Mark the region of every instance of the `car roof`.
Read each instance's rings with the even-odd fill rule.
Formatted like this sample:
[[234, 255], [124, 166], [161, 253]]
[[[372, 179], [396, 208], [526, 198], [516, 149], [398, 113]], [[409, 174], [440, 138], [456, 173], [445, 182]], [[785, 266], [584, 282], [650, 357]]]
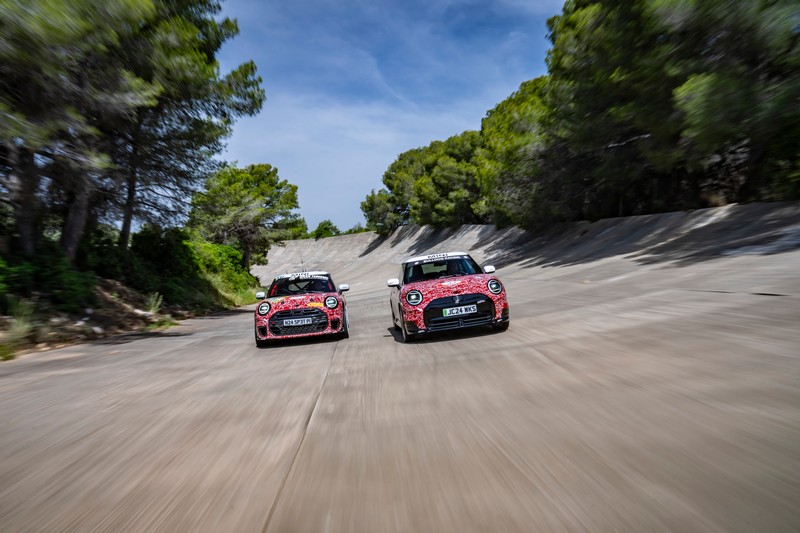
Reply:
[[414, 257], [404, 260], [403, 264], [422, 261], [431, 261], [459, 257], [468, 256], [467, 252], [448, 252], [444, 253], [440, 253]]
[[325, 271], [304, 271], [302, 272], [298, 272], [282, 274], [275, 277], [276, 281], [278, 279], [295, 278], [293, 279], [314, 278], [325, 277], [330, 278], [330, 274]]

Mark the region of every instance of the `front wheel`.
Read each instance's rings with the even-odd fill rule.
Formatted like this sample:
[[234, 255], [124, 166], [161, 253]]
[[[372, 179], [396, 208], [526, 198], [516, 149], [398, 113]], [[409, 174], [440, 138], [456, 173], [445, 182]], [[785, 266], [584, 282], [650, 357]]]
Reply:
[[400, 328], [402, 341], [404, 343], [409, 343], [414, 341], [416, 337], [414, 334], [408, 333], [404, 318], [401, 313], [401, 324], [402, 324]]
[[346, 312], [343, 316], [343, 326], [341, 331], [339, 334], [339, 338], [341, 339], [345, 339], [349, 338], [349, 322]]
[[395, 316], [394, 309], [390, 306], [392, 317], [392, 325], [395, 331], [400, 331], [401, 327], [397, 325], [397, 320]]
[[265, 348], [269, 346], [269, 342], [268, 341], [259, 339], [256, 337], [255, 339], [255, 343], [258, 349], [259, 348]]

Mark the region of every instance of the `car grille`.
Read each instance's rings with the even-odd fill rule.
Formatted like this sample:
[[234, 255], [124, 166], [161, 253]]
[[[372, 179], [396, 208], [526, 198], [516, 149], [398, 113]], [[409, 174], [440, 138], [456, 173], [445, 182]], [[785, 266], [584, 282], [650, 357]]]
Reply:
[[[494, 319], [495, 309], [492, 299], [486, 294], [458, 294], [459, 302], [455, 303], [452, 296], [435, 299], [426, 306], [423, 314], [423, 318], [426, 328], [431, 331], [439, 331], [486, 325], [490, 325]], [[442, 309], [472, 304], [477, 304], [477, 313], [452, 317], [442, 317]]]
[[[269, 324], [269, 329], [271, 334], [277, 336], [302, 335], [324, 331], [328, 326], [328, 319], [326, 314], [318, 309], [303, 308], [299, 309], [287, 310], [277, 312], [270, 317]], [[283, 320], [294, 318], [312, 318], [312, 324], [296, 326], [283, 326]]]

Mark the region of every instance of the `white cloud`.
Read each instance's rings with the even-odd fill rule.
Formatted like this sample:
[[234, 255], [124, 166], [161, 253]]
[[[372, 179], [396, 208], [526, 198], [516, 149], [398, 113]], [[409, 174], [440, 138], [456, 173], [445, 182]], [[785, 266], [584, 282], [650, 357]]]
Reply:
[[278, 94], [273, 97], [259, 116], [240, 121], [229, 143], [226, 158], [239, 164], [268, 163], [278, 168], [281, 178], [298, 185], [301, 212], [312, 230], [320, 220], [329, 218], [343, 231], [364, 220], [358, 206], [370, 190], [380, 188], [383, 173], [401, 152], [480, 126], [480, 116], [471, 116], [459, 108], [435, 110], [414, 109], [408, 106], [402, 108], [380, 104], [363, 105], [321, 101], [317, 98], [290, 94]]

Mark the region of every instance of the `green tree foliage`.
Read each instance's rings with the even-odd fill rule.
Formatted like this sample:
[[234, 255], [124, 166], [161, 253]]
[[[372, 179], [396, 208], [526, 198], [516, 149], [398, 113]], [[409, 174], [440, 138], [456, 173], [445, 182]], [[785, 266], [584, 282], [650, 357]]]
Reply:
[[242, 253], [244, 266], [248, 269], [252, 261], [265, 261], [266, 254], [272, 244], [291, 237], [292, 225], [296, 228], [298, 223], [291, 212], [298, 207], [297, 187], [279, 178], [277, 169], [267, 164], [256, 164], [241, 168], [227, 166], [218, 171], [206, 181], [205, 190], [193, 195], [189, 226], [199, 232], [202, 237], [212, 242], [233, 246]]
[[477, 166], [474, 160], [477, 151], [482, 145], [482, 139], [478, 131], [466, 131], [442, 142], [434, 141], [424, 151], [424, 173], [415, 181], [411, 200], [411, 219], [418, 223], [440, 226], [453, 226], [461, 224], [480, 223], [485, 221], [480, 214], [480, 194], [477, 178]]
[[328, 219], [321, 221], [315, 229], [315, 230], [310, 233], [309, 236], [315, 239], [330, 237], [340, 235], [341, 231], [334, 224], [331, 220]]
[[382, 188], [378, 190], [373, 189], [361, 203], [360, 206], [367, 222], [366, 228], [371, 231], [374, 231], [380, 235], [388, 235], [393, 229], [399, 225], [400, 219], [395, 217], [394, 211], [395, 207], [392, 203], [391, 194], [385, 189]]
[[241, 303], [241, 296], [244, 292], [247, 299], [252, 298], [253, 293], [252, 289], [259, 286], [259, 280], [250, 274], [243, 264], [242, 254], [234, 247], [193, 239], [188, 242], [192, 249], [195, 261], [203, 278], [210, 281], [216, 292], [220, 294], [223, 303], [229, 303], [224, 300], [230, 300], [234, 303]]
[[563, 205], [569, 218], [595, 218], [603, 216], [618, 216], [652, 211], [662, 196], [673, 189], [658, 180], [670, 179], [663, 169], [676, 169], [673, 179], [681, 180], [685, 174], [678, 169], [684, 166], [683, 158], [674, 152], [680, 130], [672, 104], [672, 92], [681, 79], [669, 62], [670, 45], [664, 42], [664, 35], [646, 10], [644, 1], [621, 2], [607, 0], [596, 2], [566, 2], [562, 15], [547, 21], [553, 46], [548, 55], [549, 81], [544, 98], [550, 110], [544, 125], [549, 136], [545, 160], [557, 163], [546, 165], [545, 174], [559, 182], [555, 200]]
[[126, 249], [118, 248], [119, 230], [103, 224], [91, 229], [83, 243], [76, 262], [82, 271], [90, 271], [100, 277], [118, 280], [144, 294], [158, 293], [163, 296], [166, 304], [205, 309], [249, 302], [252, 298], [253, 288], [258, 286], [258, 281], [243, 266], [241, 252], [232, 247], [208, 242], [199, 238], [190, 231], [178, 228], [166, 228], [153, 224], [147, 224], [131, 237], [132, 245]]
[[304, 218], [296, 214], [291, 214], [277, 221], [273, 225], [273, 230], [281, 232], [280, 234], [282, 239], [289, 240], [293, 240], [304, 239], [308, 237], [308, 227]]
[[487, 113], [477, 140], [469, 133], [402, 153], [382, 177], [385, 188], [370, 193], [361, 205], [370, 228], [388, 233], [394, 226], [411, 221], [439, 226], [468, 222], [510, 223], [528, 226], [555, 221], [629, 215], [761, 199], [800, 198], [800, 30], [796, 0], [567, 0], [560, 15], [549, 19], [548, 75], [521, 84], [520, 89]]
[[682, 118], [681, 144], [685, 147], [690, 168], [700, 171], [706, 170], [704, 177], [718, 188], [722, 188], [735, 200], [746, 200], [800, 196], [797, 180], [800, 139], [800, 25], [797, 2], [793, 0], [747, 1], [689, 1], [661, 0], [649, 6], [664, 32], [671, 36], [672, 51], [684, 80], [674, 91], [675, 106]]
[[[408, 223], [411, 217], [410, 212], [411, 208], [410, 204], [415, 182], [424, 174], [425, 170], [424, 162], [425, 158], [425, 151], [422, 147], [401, 153], [383, 175], [383, 183], [388, 194], [388, 199], [392, 207], [386, 215], [385, 224], [392, 228]], [[375, 197], [375, 206], [379, 206], [383, 198]]]
[[107, 2], [94, 2], [86, 0], [32, 0], [28, 2], [5, 2], [0, 11], [0, 147], [3, 163], [2, 178], [6, 182], [15, 214], [16, 230], [21, 250], [28, 256], [33, 255], [39, 237], [37, 223], [42, 212], [41, 199], [37, 195], [44, 176], [69, 199], [70, 208], [64, 219], [61, 244], [68, 256], [73, 257], [85, 221], [90, 191], [101, 173], [108, 167], [108, 159], [103, 150], [103, 141], [94, 121], [96, 117], [121, 117], [138, 107], [151, 105], [158, 88], [137, 77], [122, 63], [111, 59], [119, 44], [140, 22], [149, 20], [155, 14], [151, 0], [111, 0]]
[[352, 234], [363, 233], [369, 231], [367, 228], [360, 223], [356, 223], [354, 226], [345, 231], [340, 234], [344, 235], [348, 235]]
[[215, 56], [224, 42], [238, 34], [237, 22], [225, 18], [218, 21], [219, 3], [215, 1], [158, 2], [157, 15], [153, 23], [144, 27], [124, 44], [124, 60], [140, 76], [156, 84], [162, 89], [155, 105], [140, 109], [125, 122], [110, 124], [122, 133], [113, 147], [117, 181], [125, 195], [121, 198], [122, 218], [121, 246], [126, 246], [133, 217], [147, 221], [168, 222], [186, 212], [185, 198], [191, 195], [217, 167], [211, 156], [221, 150], [223, 138], [229, 135], [234, 119], [244, 115], [252, 115], [259, 111], [264, 101], [264, 92], [253, 61], [244, 63], [226, 75], [221, 75]]
[[399, 155], [383, 176], [384, 189], [373, 190], [361, 204], [368, 228], [382, 234], [386, 234], [396, 227], [409, 222], [442, 226], [484, 222], [486, 209], [481, 197], [478, 176], [477, 150], [483, 145], [480, 132], [467, 131], [443, 141], [435, 141], [426, 147], [409, 150]]
[[44, 235], [44, 224], [56, 225], [62, 251], [74, 261], [86, 226], [96, 220], [122, 222], [121, 245], [126, 248], [133, 216], [145, 221], [174, 219], [187, 212], [186, 199], [218, 165], [214, 158], [236, 117], [257, 112], [265, 97], [252, 61], [222, 75], [215, 56], [222, 44], [238, 32], [235, 21], [218, 18], [220, 4], [213, 0], [112, 0], [101, 2], [82, 0], [5, 1], [0, 9], [0, 141], [0, 188], [5, 190], [13, 216], [14, 246], [30, 258]]
[[553, 212], [546, 207], [548, 196], [541, 191], [545, 183], [540, 170], [540, 159], [546, 137], [542, 125], [548, 109], [541, 96], [548, 81], [548, 77], [540, 77], [523, 83], [516, 92], [487, 113], [481, 124], [481, 136], [484, 142], [483, 147], [477, 150], [476, 161], [478, 168], [477, 177], [481, 198], [477, 204], [479, 213], [498, 225], [514, 224], [525, 225], [534, 217], [553, 216]]
[[206, 308], [229, 305], [236, 299], [235, 294], [257, 286], [258, 282], [242, 265], [241, 253], [233, 247], [210, 243], [193, 238], [189, 231], [177, 228], [165, 228], [149, 223], [132, 236], [130, 249], [122, 251], [127, 263], [126, 273], [121, 279], [144, 294], [160, 293], [168, 304], [180, 303], [192, 307]]
[[[67, 312], [80, 312], [92, 303], [91, 295], [94, 284], [94, 275], [76, 268], [53, 242], [45, 242], [35, 257], [13, 257], [6, 261], [0, 258], [0, 285], [4, 285], [2, 293], [5, 298], [6, 294], [29, 299], [45, 295], [49, 301], [56, 309]], [[4, 297], [0, 302], [0, 308], [8, 303]]]

